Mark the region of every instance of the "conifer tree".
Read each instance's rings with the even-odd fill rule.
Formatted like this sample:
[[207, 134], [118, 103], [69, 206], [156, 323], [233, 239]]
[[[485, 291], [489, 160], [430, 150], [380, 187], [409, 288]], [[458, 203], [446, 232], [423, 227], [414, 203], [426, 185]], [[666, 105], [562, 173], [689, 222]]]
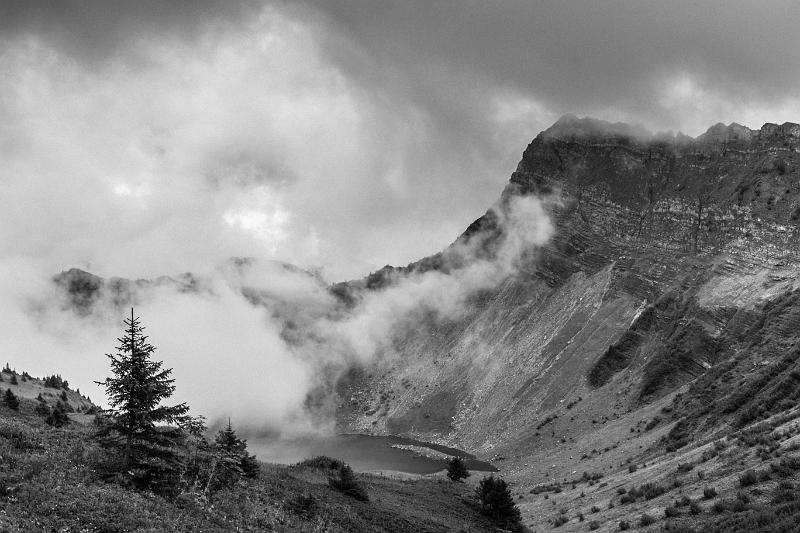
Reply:
[[447, 477], [454, 481], [460, 481], [470, 476], [470, 474], [463, 459], [458, 456], [453, 456], [448, 462]]
[[104, 443], [119, 450], [121, 454], [120, 474], [140, 487], [164, 485], [174, 476], [180, 467], [180, 460], [175, 448], [183, 438], [183, 433], [179, 428], [163, 426], [166, 424], [180, 424], [187, 419], [188, 406], [184, 403], [172, 406], [161, 405], [162, 401], [170, 397], [175, 390], [174, 381], [171, 377], [172, 369], [162, 368], [163, 362], [151, 359], [155, 348], [148, 343], [139, 319], [131, 308], [131, 318], [124, 321], [126, 328], [123, 336], [118, 338], [117, 355], [106, 354], [110, 361], [113, 376], [97, 383], [105, 387], [110, 407], [110, 422], [101, 436]]
[[50, 408], [43, 397], [40, 392], [37, 397], [37, 405], [34, 411], [41, 416], [47, 418], [50, 414]]
[[489, 517], [499, 526], [512, 531], [521, 531], [521, 514], [514, 502], [513, 497], [506, 483], [503, 479], [491, 475], [482, 479], [476, 489], [482, 512]]
[[233, 428], [229, 418], [227, 426], [218, 432], [215, 438], [215, 445], [222, 453], [230, 459], [234, 466], [231, 470], [235, 470], [237, 474], [247, 477], [255, 478], [259, 475], [260, 468], [255, 456], [248, 454], [246, 440], [240, 439]]
[[17, 397], [11, 390], [12, 389], [7, 389], [3, 397], [3, 401], [6, 406], [13, 410], [19, 410], [19, 401]]
[[12, 374], [10, 382], [13, 385], [18, 385], [18, 380], [16, 374], [14, 374], [16, 373]]
[[49, 411], [45, 418], [45, 422], [50, 425], [56, 427], [62, 427], [69, 424], [70, 420], [67, 414], [67, 407], [59, 400], [56, 405], [51, 411], [45, 406]]

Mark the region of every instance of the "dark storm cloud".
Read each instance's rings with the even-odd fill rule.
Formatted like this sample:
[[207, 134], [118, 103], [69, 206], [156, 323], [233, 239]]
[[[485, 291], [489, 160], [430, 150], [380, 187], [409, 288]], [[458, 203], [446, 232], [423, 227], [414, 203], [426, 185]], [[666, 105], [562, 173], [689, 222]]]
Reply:
[[[800, 3], [780, 0], [768, 3], [743, 1], [695, 2], [586, 1], [552, 2], [509, 0], [398, 2], [343, 0], [321, 0], [315, 3], [374, 57], [374, 63], [353, 62], [351, 56], [337, 59], [362, 78], [375, 80], [373, 69], [376, 63], [414, 87], [406, 88], [433, 106], [445, 101], [449, 107], [477, 83], [503, 85], [534, 96], [555, 112], [616, 113], [660, 127], [681, 127], [681, 117], [668, 105], [658, 103], [660, 84], [669, 83], [683, 74], [706, 91], [753, 106], [795, 96], [800, 76], [800, 34], [795, 26], [800, 17]], [[452, 79], [467, 84], [472, 74], [472, 86], [439, 84], [442, 68], [461, 75]]]
[[92, 62], [107, 60], [115, 55], [135, 52], [135, 48], [143, 39], [152, 38], [161, 39], [165, 36], [184, 38], [197, 37], [204, 30], [211, 26], [234, 26], [258, 11], [259, 2], [251, 0], [26, 0], [4, 0], [0, 5], [0, 33], [9, 36], [34, 35], [67, 52], [77, 59]]

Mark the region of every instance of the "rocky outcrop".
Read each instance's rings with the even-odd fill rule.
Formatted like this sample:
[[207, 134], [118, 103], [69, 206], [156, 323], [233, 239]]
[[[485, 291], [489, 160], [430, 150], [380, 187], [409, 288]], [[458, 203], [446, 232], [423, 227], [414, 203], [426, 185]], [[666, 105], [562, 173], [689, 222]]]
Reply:
[[[549, 244], [525, 260], [518, 272], [496, 289], [480, 295], [464, 318], [452, 323], [429, 323], [397, 339], [391, 369], [366, 368], [355, 371], [341, 384], [340, 421], [347, 430], [396, 433], [453, 443], [468, 449], [489, 452], [556, 445], [555, 434], [592, 428], [592, 421], [624, 416], [701, 376], [741, 347], [735, 334], [748, 310], [795, 288], [800, 259], [800, 124], [766, 124], [759, 130], [719, 123], [695, 139], [679, 134], [651, 134], [641, 128], [566, 115], [530, 143], [499, 202], [519, 194], [556, 195], [559, 199], [551, 213], [558, 231]], [[497, 228], [489, 214], [476, 222], [460, 239]], [[437, 268], [436, 256], [401, 269]], [[375, 290], [390, 282], [389, 269], [384, 269]]]

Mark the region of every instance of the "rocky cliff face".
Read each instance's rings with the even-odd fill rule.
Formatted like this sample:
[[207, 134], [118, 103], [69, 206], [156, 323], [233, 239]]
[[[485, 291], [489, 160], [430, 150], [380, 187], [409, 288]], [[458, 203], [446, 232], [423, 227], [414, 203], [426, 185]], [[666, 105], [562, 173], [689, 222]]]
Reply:
[[[557, 230], [552, 242], [525, 260], [518, 272], [499, 287], [475, 298], [467, 315], [457, 321], [427, 325], [397, 339], [390, 369], [379, 366], [354, 370], [340, 388], [339, 419], [346, 430], [405, 434], [452, 443], [487, 455], [514, 454], [521, 462], [532, 453], [574, 443], [572, 454], [585, 453], [580, 444], [608, 421], [634, 417], [673, 398], [671, 394], [724, 362], [741, 357], [747, 342], [741, 332], [763, 326], [765, 305], [798, 289], [800, 266], [800, 124], [765, 124], [759, 131], [736, 125], [716, 125], [696, 139], [680, 135], [653, 135], [629, 126], [566, 116], [531, 142], [502, 196], [501, 202], [515, 195], [550, 194], [560, 199], [552, 214]], [[489, 215], [479, 220], [463, 235], [497, 230]], [[371, 278], [373, 290], [379, 290], [387, 278], [385, 270]], [[436, 268], [436, 257], [403, 269]]]

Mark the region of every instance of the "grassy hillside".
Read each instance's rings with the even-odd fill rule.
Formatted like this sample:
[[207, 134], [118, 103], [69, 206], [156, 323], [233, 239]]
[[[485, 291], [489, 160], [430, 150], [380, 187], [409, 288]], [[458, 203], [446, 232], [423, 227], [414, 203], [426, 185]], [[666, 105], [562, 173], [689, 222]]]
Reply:
[[[0, 532], [59, 531], [113, 532], [132, 531], [175, 531], [198, 532], [231, 531], [363, 531], [375, 532], [408, 531], [491, 531], [491, 524], [479, 513], [472, 487], [440, 477], [405, 479], [357, 474], [370, 499], [366, 502], [359, 501], [329, 488], [327, 470], [312, 466], [263, 465], [259, 479], [242, 479], [233, 486], [216, 492], [205, 498], [190, 494], [169, 498], [125, 488], [115, 483], [103, 481], [98, 471], [106, 453], [93, 441], [93, 415], [70, 413], [72, 423], [64, 428], [49, 427], [35, 411], [38, 392], [47, 392], [39, 379], [10, 386], [10, 374], [5, 374], [0, 389], [11, 389], [22, 398], [19, 412], [0, 404]], [[72, 408], [85, 410], [89, 401], [74, 392], [67, 392]]]

